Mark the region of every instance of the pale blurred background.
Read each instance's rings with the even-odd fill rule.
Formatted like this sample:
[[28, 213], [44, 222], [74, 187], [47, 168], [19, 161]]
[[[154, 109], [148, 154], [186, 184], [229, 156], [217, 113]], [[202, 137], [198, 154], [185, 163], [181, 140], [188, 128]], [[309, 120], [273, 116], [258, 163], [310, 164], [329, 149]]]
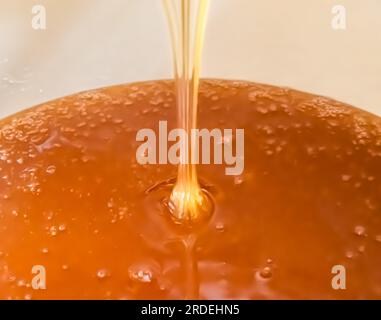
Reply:
[[[212, 0], [207, 29], [202, 75], [208, 77], [243, 79], [286, 86], [332, 97], [381, 115], [381, 0]], [[7, 115], [44, 101], [87, 89], [121, 83], [172, 77], [169, 38], [160, 0], [0, 0], [0, 117]], [[333, 5], [344, 5], [347, 12], [347, 29], [335, 31], [331, 26]], [[45, 6], [47, 13], [47, 30], [33, 30], [32, 25], [32, 7], [37, 4]]]

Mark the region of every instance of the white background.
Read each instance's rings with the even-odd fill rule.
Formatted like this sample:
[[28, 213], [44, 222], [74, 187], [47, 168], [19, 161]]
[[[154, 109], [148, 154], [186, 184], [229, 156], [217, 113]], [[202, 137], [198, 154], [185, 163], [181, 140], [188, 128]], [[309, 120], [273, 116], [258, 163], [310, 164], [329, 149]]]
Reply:
[[[287, 86], [336, 98], [381, 115], [381, 0], [212, 0], [207, 29], [202, 76], [209, 77], [243, 79]], [[172, 76], [168, 34], [160, 0], [0, 0], [0, 117], [48, 100], [86, 89], [120, 83], [163, 78], [168, 78]], [[345, 5], [347, 12], [347, 31], [334, 31], [331, 27], [331, 8], [337, 4]], [[47, 29], [43, 31], [32, 30], [32, 5], [43, 4], [47, 11]]]

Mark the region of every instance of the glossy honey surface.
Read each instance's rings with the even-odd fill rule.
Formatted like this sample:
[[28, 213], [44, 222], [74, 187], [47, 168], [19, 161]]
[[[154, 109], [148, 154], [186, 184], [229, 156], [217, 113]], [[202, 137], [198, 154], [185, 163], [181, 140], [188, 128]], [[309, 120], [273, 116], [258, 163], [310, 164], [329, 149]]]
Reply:
[[[0, 121], [0, 299], [143, 299], [177, 299], [190, 298], [205, 299], [322, 298], [326, 299], [381, 298], [381, 120], [377, 117], [333, 100], [282, 88], [238, 81], [203, 80], [200, 87], [198, 120], [200, 128], [245, 128], [245, 170], [241, 176], [226, 176], [223, 165], [198, 165], [199, 180], [214, 202], [214, 213], [208, 221], [190, 228], [174, 224], [162, 203], [170, 194], [177, 171], [173, 165], [139, 165], [136, 161], [136, 132], [142, 128], [157, 128], [159, 120], [166, 120], [173, 129], [176, 125], [175, 89], [172, 81], [148, 82], [100, 89], [67, 97], [38, 106]], [[346, 266], [347, 290], [334, 290], [331, 285], [333, 265]], [[46, 290], [34, 290], [31, 286], [33, 265], [43, 265], [46, 269]]]

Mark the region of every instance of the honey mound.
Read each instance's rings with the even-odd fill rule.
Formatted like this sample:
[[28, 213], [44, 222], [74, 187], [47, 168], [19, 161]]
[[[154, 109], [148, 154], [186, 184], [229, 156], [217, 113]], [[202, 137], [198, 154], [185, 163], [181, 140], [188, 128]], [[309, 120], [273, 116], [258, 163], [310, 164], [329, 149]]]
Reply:
[[[189, 297], [203, 299], [301, 299], [326, 299], [381, 298], [381, 118], [333, 100], [288, 89], [240, 81], [202, 80], [200, 89], [199, 128], [245, 128], [245, 170], [241, 176], [226, 176], [221, 165], [199, 165], [198, 172], [201, 180], [214, 199], [215, 211], [208, 224], [187, 231], [173, 224], [160, 204], [170, 189], [166, 187], [146, 193], [152, 186], [175, 177], [177, 167], [170, 165], [139, 165], [136, 161], [136, 132], [142, 128], [157, 128], [159, 120], [166, 120], [173, 129], [177, 123], [173, 81], [158, 81], [124, 85], [84, 92], [40, 105], [2, 120], [0, 124], [0, 299], [180, 299]], [[34, 290], [31, 285], [34, 275], [30, 272], [35, 264], [46, 268], [46, 290]], [[337, 264], [346, 268], [346, 290], [332, 289], [332, 268]]]

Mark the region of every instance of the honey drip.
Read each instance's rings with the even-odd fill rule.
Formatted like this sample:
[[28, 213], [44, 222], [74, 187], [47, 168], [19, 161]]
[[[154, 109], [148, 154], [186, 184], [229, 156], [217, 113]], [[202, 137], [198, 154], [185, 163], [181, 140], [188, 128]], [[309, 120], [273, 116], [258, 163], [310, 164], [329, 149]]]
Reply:
[[201, 0], [197, 1], [185, 0], [163, 0], [165, 10], [169, 24], [172, 44], [176, 89], [177, 105], [178, 128], [184, 129], [187, 133], [188, 139], [186, 159], [182, 159], [178, 167], [177, 180], [171, 194], [168, 204], [169, 209], [176, 221], [180, 223], [196, 222], [204, 219], [210, 216], [213, 207], [210, 199], [206, 193], [202, 190], [197, 177], [196, 165], [192, 163], [190, 150], [194, 150], [196, 142], [191, 140], [191, 130], [197, 128], [197, 112], [199, 81], [202, 48], [209, 0]]

